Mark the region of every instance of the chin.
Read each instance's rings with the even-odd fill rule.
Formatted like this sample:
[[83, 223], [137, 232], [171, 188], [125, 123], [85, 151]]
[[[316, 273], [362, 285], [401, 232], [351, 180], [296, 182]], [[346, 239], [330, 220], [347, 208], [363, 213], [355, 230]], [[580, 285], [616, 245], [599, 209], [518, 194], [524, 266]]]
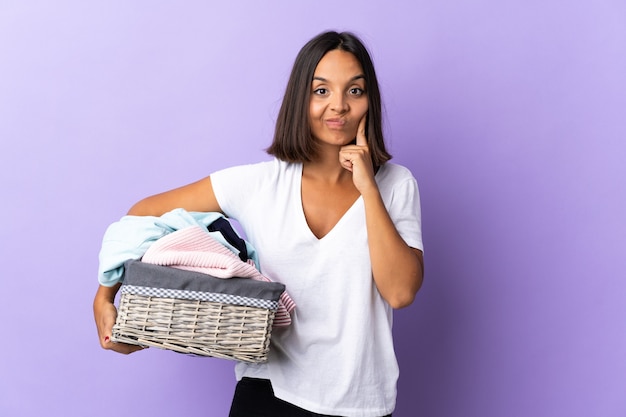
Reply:
[[333, 132], [325, 135], [320, 135], [316, 137], [316, 140], [322, 144], [325, 144], [339, 146], [344, 146], [356, 143], [356, 131], [354, 135], [338, 134], [337, 132]]
[[338, 146], [345, 146], [353, 144], [355, 144], [355, 139], [335, 139], [337, 140], [326, 141], [324, 142], [329, 143]]
[[340, 135], [342, 136], [337, 136], [333, 138], [329, 138], [329, 142], [334, 143], [340, 146], [346, 146], [344, 145], [354, 144], [356, 140], [355, 135]]

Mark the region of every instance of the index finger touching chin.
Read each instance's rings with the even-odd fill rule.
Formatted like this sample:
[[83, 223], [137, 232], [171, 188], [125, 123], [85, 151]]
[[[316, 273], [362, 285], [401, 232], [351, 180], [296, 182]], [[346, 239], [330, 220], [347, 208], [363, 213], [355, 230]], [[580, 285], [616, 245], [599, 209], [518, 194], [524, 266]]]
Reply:
[[356, 141], [356, 145], [361, 146], [366, 146], [367, 144], [367, 140], [365, 132], [366, 123], [367, 117], [367, 113], [365, 113], [361, 119], [359, 123], [359, 125], [357, 129]]

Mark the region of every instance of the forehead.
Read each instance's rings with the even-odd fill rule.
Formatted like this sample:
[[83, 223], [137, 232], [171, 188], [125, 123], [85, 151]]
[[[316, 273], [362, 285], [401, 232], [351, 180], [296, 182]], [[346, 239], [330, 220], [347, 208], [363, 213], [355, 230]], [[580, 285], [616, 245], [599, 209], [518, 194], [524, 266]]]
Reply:
[[351, 79], [358, 75], [362, 75], [363, 71], [362, 67], [358, 60], [352, 53], [345, 51], [336, 49], [328, 52], [324, 55], [317, 65], [313, 75], [316, 77], [321, 77], [329, 80], [347, 78]]

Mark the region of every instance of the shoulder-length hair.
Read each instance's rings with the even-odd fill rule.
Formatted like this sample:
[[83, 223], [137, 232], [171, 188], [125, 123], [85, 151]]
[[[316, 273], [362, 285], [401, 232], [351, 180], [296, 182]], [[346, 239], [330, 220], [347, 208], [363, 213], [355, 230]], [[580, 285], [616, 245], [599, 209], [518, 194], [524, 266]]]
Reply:
[[316, 146], [312, 136], [309, 120], [309, 105], [314, 72], [320, 60], [329, 51], [339, 49], [353, 54], [359, 62], [363, 70], [368, 102], [368, 115], [366, 127], [366, 136], [374, 167], [380, 166], [390, 159], [391, 155], [386, 151], [382, 129], [382, 105], [378, 82], [370, 55], [361, 40], [351, 32], [341, 32], [329, 31], [318, 35], [307, 43], [300, 51], [295, 60], [277, 119], [273, 141], [266, 151], [277, 158], [289, 162], [308, 162], [316, 157]]

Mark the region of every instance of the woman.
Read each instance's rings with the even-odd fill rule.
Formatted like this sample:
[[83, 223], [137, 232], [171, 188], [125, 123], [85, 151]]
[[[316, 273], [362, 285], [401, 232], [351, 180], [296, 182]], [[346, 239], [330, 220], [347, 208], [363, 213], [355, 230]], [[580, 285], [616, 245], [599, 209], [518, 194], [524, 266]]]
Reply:
[[[419, 198], [416, 181], [407, 169], [387, 162], [392, 157], [386, 152], [381, 125], [381, 103], [375, 71], [368, 52], [360, 40], [350, 33], [325, 32], [310, 40], [297, 55], [278, 118], [274, 139], [267, 152], [276, 158], [272, 161], [222, 170], [192, 184], [144, 199], [132, 207], [128, 214], [159, 216], [180, 206], [189, 211], [220, 212], [239, 221], [248, 239], [257, 250], [263, 274], [285, 284], [297, 307], [288, 328], [274, 330], [267, 364], [236, 364], [237, 383], [230, 416], [293, 416], [331, 415], [379, 417], [389, 415], [395, 407], [398, 372], [391, 333], [392, 309], [410, 305], [422, 283], [423, 266]], [[117, 314], [113, 303], [119, 284], [112, 287], [100, 286], [94, 301], [94, 311], [102, 348], [125, 353], [136, 351], [138, 347], [110, 342], [110, 335]]]

